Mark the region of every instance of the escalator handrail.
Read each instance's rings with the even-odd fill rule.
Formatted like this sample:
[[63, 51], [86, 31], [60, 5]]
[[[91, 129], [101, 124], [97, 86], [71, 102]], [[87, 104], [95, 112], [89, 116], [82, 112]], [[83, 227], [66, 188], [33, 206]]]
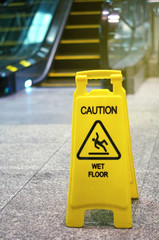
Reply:
[[70, 12], [73, 0], [70, 0], [67, 6], [67, 9], [65, 9], [65, 14], [63, 15], [63, 19], [62, 24], [61, 24], [59, 29], [58, 34], [56, 37], [53, 47], [51, 50], [47, 63], [43, 72], [41, 76], [34, 80], [34, 84], [38, 83], [42, 81], [46, 78], [51, 67], [57, 50], [62, 34], [65, 27], [65, 26], [69, 13]]

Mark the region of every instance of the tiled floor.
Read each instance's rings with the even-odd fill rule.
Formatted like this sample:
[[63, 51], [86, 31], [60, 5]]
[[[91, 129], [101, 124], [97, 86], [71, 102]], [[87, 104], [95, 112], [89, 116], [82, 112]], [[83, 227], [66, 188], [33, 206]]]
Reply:
[[102, 210], [98, 210], [87, 211], [85, 215], [85, 224], [84, 228], [69, 228], [65, 226], [69, 174], [71, 130], [72, 100], [72, 95], [75, 88], [65, 88], [41, 89], [33, 88], [31, 92], [27, 92], [23, 91], [9, 97], [0, 99], [0, 206], [1, 210], [0, 217], [0, 240], [5, 239], [41, 239], [69, 240], [84, 239], [97, 240], [95, 239], [129, 240], [148, 239], [159, 240], [159, 78], [149, 79], [143, 84], [135, 95], [129, 95], [127, 96], [134, 161], [139, 192], [139, 200], [132, 201], [133, 221], [133, 229], [115, 229], [113, 226], [113, 216], [110, 212]]

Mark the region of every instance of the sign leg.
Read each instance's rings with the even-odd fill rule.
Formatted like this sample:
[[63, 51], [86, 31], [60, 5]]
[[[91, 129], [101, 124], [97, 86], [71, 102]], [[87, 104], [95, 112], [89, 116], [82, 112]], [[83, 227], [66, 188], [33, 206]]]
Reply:
[[74, 209], [69, 206], [67, 211], [66, 222], [66, 226], [71, 227], [83, 227], [84, 225], [84, 217], [85, 211], [82, 209]]
[[130, 206], [125, 209], [115, 209], [114, 212], [114, 227], [119, 228], [132, 228], [132, 216], [131, 205], [128, 205]]

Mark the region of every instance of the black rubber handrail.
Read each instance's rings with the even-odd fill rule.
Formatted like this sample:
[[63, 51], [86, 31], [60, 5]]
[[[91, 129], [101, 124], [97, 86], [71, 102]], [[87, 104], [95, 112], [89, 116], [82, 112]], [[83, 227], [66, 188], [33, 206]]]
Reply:
[[65, 8], [65, 10], [62, 16], [62, 23], [59, 28], [59, 30], [55, 40], [49, 56], [47, 62], [47, 63], [43, 72], [38, 78], [34, 80], [34, 84], [38, 83], [42, 81], [46, 78], [51, 67], [54, 60], [55, 55], [61, 38], [63, 32], [65, 27], [68, 16], [71, 9], [72, 3], [73, 0], [70, 0], [67, 4], [67, 8]]

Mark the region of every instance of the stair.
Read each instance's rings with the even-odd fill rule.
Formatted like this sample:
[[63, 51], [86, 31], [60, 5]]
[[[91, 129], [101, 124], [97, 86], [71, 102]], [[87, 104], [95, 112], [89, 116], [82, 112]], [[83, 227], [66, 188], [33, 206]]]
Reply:
[[[47, 87], [58, 86], [74, 86], [75, 84], [74, 78], [77, 71], [87, 70], [92, 69], [100, 69], [100, 65], [99, 42], [100, 44], [99, 35], [99, 31], [101, 11], [101, 5], [104, 0], [74, 0], [71, 11], [69, 15], [67, 23], [57, 52], [54, 60], [52, 68], [48, 75], [47, 79], [41, 83], [41, 86]], [[100, 80], [91, 81], [91, 85], [96, 86], [100, 86]]]

